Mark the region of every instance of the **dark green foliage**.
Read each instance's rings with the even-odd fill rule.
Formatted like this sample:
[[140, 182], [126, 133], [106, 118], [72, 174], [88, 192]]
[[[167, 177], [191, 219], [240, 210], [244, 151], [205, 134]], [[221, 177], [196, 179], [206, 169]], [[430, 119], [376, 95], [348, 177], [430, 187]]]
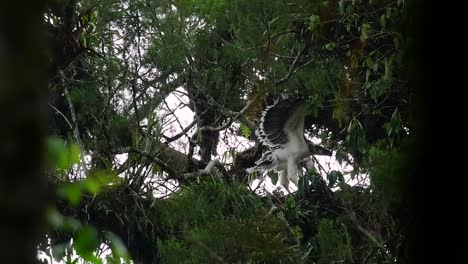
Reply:
[[326, 219], [322, 219], [317, 226], [317, 234], [315, 237], [315, 245], [318, 246], [319, 252], [318, 259], [316, 263], [326, 264], [331, 263], [352, 262], [353, 257], [351, 250], [352, 250], [351, 239], [347, 231], [347, 227], [340, 222]]
[[410, 148], [412, 143], [412, 139], [405, 139], [400, 146], [393, 148], [384, 148], [380, 145], [375, 147], [370, 150], [371, 167], [370, 174], [371, 183], [376, 190], [378, 195], [382, 195], [382, 201], [393, 206], [400, 204], [405, 196], [406, 184], [408, 179], [413, 171], [412, 166], [412, 152]]
[[292, 234], [288, 232], [287, 224], [280, 218], [267, 214], [269, 208], [261, 202], [261, 198], [251, 193], [245, 186], [236, 184], [231, 186], [215, 179], [207, 179], [197, 185], [185, 188], [179, 193], [174, 195], [170, 200], [159, 203], [158, 207], [161, 212], [161, 218], [164, 222], [164, 229], [171, 230], [169, 237], [158, 242], [162, 263], [203, 263], [215, 261], [221, 259], [228, 263], [267, 263], [271, 262], [290, 263], [297, 263], [300, 253]]

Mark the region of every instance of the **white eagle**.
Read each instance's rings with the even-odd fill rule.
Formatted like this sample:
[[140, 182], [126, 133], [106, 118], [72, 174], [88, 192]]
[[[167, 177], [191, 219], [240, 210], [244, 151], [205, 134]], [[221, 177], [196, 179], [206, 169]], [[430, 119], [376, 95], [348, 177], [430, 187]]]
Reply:
[[267, 171], [274, 170], [280, 174], [279, 179], [279, 183], [289, 191], [288, 187], [290, 179], [297, 187], [298, 183], [299, 163], [314, 154], [319, 155], [331, 155], [331, 151], [316, 145], [304, 137], [304, 120], [308, 110], [308, 105], [304, 97], [295, 97], [277, 101], [272, 105], [268, 106], [264, 111], [261, 118], [259, 128], [256, 133], [257, 137], [262, 144], [270, 148], [265, 152], [259, 160], [255, 162], [256, 166], [247, 169], [246, 172], [251, 173], [258, 171]]

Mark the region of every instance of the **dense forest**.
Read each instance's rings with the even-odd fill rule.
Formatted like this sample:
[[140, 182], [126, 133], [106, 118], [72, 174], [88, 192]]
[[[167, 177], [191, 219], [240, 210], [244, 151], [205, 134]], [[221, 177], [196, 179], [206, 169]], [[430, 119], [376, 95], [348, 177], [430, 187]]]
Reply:
[[[419, 17], [411, 0], [370, 0], [356, 1], [334, 0], [49, 0], [28, 2], [30, 10], [13, 1], [0, 5], [0, 85], [15, 89], [1, 89], [0, 100], [2, 117], [0, 163], [0, 210], [6, 214], [1, 226], [0, 249], [12, 248], [1, 253], [0, 259], [12, 263], [412, 263], [411, 231], [415, 223], [410, 189], [415, 175], [420, 123], [417, 64], [417, 36], [413, 34]], [[301, 175], [297, 186], [280, 187], [276, 171], [246, 173], [268, 149], [257, 137], [263, 110], [281, 98], [290, 98], [299, 94], [307, 99], [308, 110], [304, 123], [305, 136], [327, 152], [311, 155], [312, 167], [299, 164]]]

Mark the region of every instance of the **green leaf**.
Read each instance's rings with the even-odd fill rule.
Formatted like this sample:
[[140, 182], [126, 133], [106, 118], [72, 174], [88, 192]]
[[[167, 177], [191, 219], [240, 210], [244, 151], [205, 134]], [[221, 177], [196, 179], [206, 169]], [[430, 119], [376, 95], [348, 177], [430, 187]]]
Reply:
[[366, 64], [368, 68], [372, 68], [374, 66], [375, 62], [374, 58], [371, 56], [367, 56], [366, 60], [365, 61]]
[[66, 199], [72, 206], [76, 206], [80, 203], [82, 195], [82, 185], [79, 183], [67, 183], [59, 186], [57, 192], [59, 196]]
[[339, 3], [339, 13], [340, 15], [344, 15], [345, 14], [344, 5], [344, 0], [340, 0]]
[[395, 108], [390, 121], [384, 124], [384, 128], [386, 129], [387, 135], [389, 137], [398, 137], [400, 134], [402, 127], [401, 115], [400, 114], [398, 110], [398, 108]]
[[318, 173], [314, 170], [316, 169], [314, 168], [310, 170], [309, 171], [306, 175], [305, 174], [302, 178], [301, 176], [298, 183], [298, 193], [301, 195], [305, 194], [309, 189], [309, 179], [314, 179], [314, 177], [316, 177]]
[[369, 32], [371, 29], [371, 25], [367, 23], [364, 23], [361, 27], [361, 34], [360, 38], [362, 42], [365, 42], [367, 40]]
[[381, 15], [379, 21], [380, 19], [380, 23], [382, 27], [386, 27], [386, 19], [385, 15], [381, 14], [383, 15]]
[[336, 148], [336, 153], [335, 155], [336, 159], [341, 166], [342, 162], [346, 160], [346, 154], [342, 147], [340, 146], [338, 146], [337, 150]]
[[370, 83], [368, 82], [369, 80], [370, 74], [371, 76], [371, 71], [367, 70], [366, 71], [366, 77], [365, 81], [366, 79], [366, 84]]
[[365, 134], [362, 124], [355, 118], [353, 118], [350, 122], [350, 123], [347, 130], [346, 141], [349, 147], [353, 148], [353, 149], [362, 153], [366, 153], [367, 149], [367, 145], [366, 141]]
[[57, 169], [61, 171], [65, 171], [69, 170], [72, 165], [77, 163], [80, 161], [81, 151], [77, 144], [70, 144], [67, 146], [66, 142], [56, 137], [52, 137], [47, 139], [47, 154], [53, 166]]
[[85, 34], [81, 34], [80, 37], [81, 42], [84, 48], [88, 48], [88, 45], [87, 40]]
[[385, 16], [387, 19], [391, 18], [392, 14], [392, 8], [390, 7], [385, 9], [387, 10], [386, 11]]
[[377, 72], [379, 68], [379, 63], [376, 62], [376, 64], [375, 62], [372, 68], [374, 71], [375, 72]]
[[391, 59], [385, 58], [384, 63], [385, 67], [384, 80], [389, 80], [391, 76], [391, 72], [392, 58], [394, 57], [389, 58]]
[[276, 185], [278, 181], [278, 173], [274, 172], [275, 171], [270, 171], [266, 174], [271, 178], [272, 184]]
[[318, 28], [318, 26], [320, 23], [320, 17], [317, 15], [313, 15], [309, 17], [309, 24], [308, 29], [313, 32], [314, 31]]
[[314, 165], [312, 168], [311, 166], [311, 168], [307, 170], [307, 177], [310, 178], [308, 179], [313, 178], [317, 176], [320, 175], [316, 169]]
[[57, 209], [53, 208], [49, 208], [46, 213], [47, 219], [49, 224], [52, 228], [57, 229], [62, 227], [65, 221], [63, 215], [59, 213]]
[[96, 261], [96, 258], [93, 253], [97, 248], [99, 245], [98, 233], [95, 229], [89, 226], [87, 226], [80, 230], [76, 237], [74, 242], [76, 251], [82, 258], [88, 261]]
[[96, 171], [92, 176], [87, 178], [82, 184], [83, 184], [84, 191], [85, 190], [94, 195], [98, 194], [101, 190], [118, 179], [116, 175], [111, 171]]
[[81, 202], [82, 194], [83, 192], [87, 192], [93, 195], [97, 194], [104, 188], [110, 184], [115, 182], [119, 179], [113, 172], [105, 171], [98, 171], [86, 179], [82, 181], [71, 183], [67, 183], [61, 184], [58, 188], [57, 193], [60, 197], [64, 198], [73, 206], [77, 206]]
[[380, 96], [384, 95], [386, 91], [387, 91], [391, 88], [393, 80], [391, 78], [387, 79], [386, 80], [385, 76], [380, 76], [382, 77], [378, 80], [374, 82], [372, 82], [370, 87], [369, 88], [369, 93], [372, 99], [376, 102], [379, 100]]
[[114, 262], [117, 259], [120, 264], [120, 259], [123, 258], [127, 263], [130, 259], [129, 254], [127, 249], [125, 245], [121, 239], [118, 236], [111, 232], [107, 232], [104, 237], [110, 242], [112, 253], [114, 258]]
[[83, 183], [84, 183], [84, 186], [89, 193], [94, 194], [92, 195], [98, 194], [102, 187], [98, 179], [90, 177], [91, 178], [86, 179]]
[[56, 168], [65, 170], [68, 166], [67, 153], [66, 146], [64, 141], [60, 139], [55, 137], [52, 137], [47, 139], [47, 149], [48, 155], [50, 158], [53, 164]]
[[247, 126], [242, 123], [241, 122], [240, 129], [242, 134], [245, 138], [249, 138], [251, 136], [252, 132]]
[[334, 170], [327, 175], [327, 177], [329, 181], [328, 185], [330, 188], [334, 186], [337, 181], [341, 183], [344, 183], [344, 177], [341, 172]]
[[269, 21], [270, 26], [271, 25], [277, 21], [280, 17], [281, 16], [278, 16], [273, 19]]
[[77, 144], [71, 144], [68, 148], [67, 150], [69, 158], [70, 165], [73, 164], [79, 163], [80, 161], [81, 154], [81, 150]]
[[336, 44], [332, 42], [331, 42], [329, 43], [328, 43], [324, 45], [324, 49], [329, 50], [334, 50], [336, 48]]
[[331, 173], [327, 175], [328, 181], [329, 181], [328, 186], [329, 188], [330, 186], [330, 188], [334, 186], [337, 180], [336, 174]]
[[65, 232], [73, 233], [80, 229], [81, 229], [82, 225], [81, 222], [76, 219], [70, 217], [66, 217], [62, 227], [59, 229], [62, 230]]
[[57, 260], [59, 260], [65, 257], [67, 249], [69, 248], [69, 245], [64, 243], [60, 243], [62, 244], [57, 244], [52, 246], [51, 250], [52, 252], [52, 256]]

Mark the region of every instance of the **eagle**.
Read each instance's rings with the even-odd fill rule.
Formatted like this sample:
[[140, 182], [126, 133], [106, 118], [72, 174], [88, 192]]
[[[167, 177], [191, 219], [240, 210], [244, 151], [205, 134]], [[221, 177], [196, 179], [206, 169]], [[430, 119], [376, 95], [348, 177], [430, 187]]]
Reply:
[[246, 173], [263, 172], [273, 170], [280, 173], [279, 182], [287, 191], [291, 180], [297, 187], [298, 183], [299, 163], [312, 155], [326, 155], [331, 156], [331, 151], [317, 145], [305, 138], [304, 131], [304, 123], [305, 117], [308, 112], [309, 105], [305, 96], [296, 96], [285, 99], [277, 100], [273, 104], [266, 107], [261, 116], [259, 127], [255, 133], [259, 141], [268, 148], [259, 160], [255, 162], [255, 166], [247, 169]]

